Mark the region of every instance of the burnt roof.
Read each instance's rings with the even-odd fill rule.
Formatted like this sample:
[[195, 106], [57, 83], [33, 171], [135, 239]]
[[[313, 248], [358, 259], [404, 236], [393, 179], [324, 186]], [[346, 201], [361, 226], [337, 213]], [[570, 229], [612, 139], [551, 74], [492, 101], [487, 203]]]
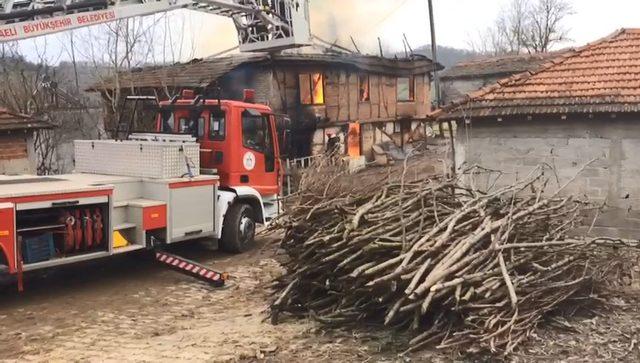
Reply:
[[640, 113], [640, 29], [622, 29], [614, 34], [552, 60], [537, 71], [522, 73], [500, 81], [496, 84], [467, 95], [465, 99], [433, 113], [443, 119], [451, 119], [465, 117], [495, 117], [520, 115], [585, 114], [609, 112], [620, 113]]
[[[118, 81], [120, 87], [149, 88], [179, 87], [192, 88], [204, 88], [210, 85], [226, 74], [241, 66], [248, 65], [264, 66], [313, 65], [339, 65], [356, 69], [363, 72], [404, 76], [426, 74], [433, 71], [434, 64], [429, 58], [422, 56], [415, 56], [410, 59], [395, 59], [356, 54], [324, 54], [314, 53], [293, 52], [276, 54], [258, 53], [238, 54], [230, 56], [201, 59], [197, 59], [190, 62], [166, 66], [147, 67], [129, 72], [120, 74]], [[115, 79], [110, 79], [103, 82], [94, 84], [89, 90], [95, 91], [117, 89]], [[444, 69], [441, 65], [437, 64], [438, 69]]]
[[53, 128], [53, 125], [45, 121], [30, 117], [30, 116], [18, 113], [11, 112], [5, 108], [0, 108], [0, 132], [6, 131], [32, 130]]
[[441, 79], [463, 79], [483, 77], [504, 77], [527, 71], [533, 71], [538, 69], [550, 60], [573, 50], [564, 50], [562, 51], [535, 54], [513, 55], [476, 59], [459, 63], [445, 70], [441, 75]]

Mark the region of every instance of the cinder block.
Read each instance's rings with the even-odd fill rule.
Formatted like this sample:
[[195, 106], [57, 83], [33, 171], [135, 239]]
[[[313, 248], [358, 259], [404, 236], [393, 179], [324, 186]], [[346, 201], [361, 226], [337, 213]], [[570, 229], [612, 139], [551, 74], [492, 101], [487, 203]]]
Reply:
[[520, 163], [525, 166], [537, 166], [542, 164], [546, 162], [544, 157], [536, 156], [525, 156], [527, 157], [523, 157], [520, 159]]
[[608, 192], [607, 189], [602, 189], [590, 187], [589, 187], [584, 190], [584, 195], [590, 200], [588, 201], [598, 203], [602, 202], [607, 195]]
[[590, 168], [586, 168], [579, 174], [583, 177], [588, 178], [599, 177], [603, 176], [608, 175], [608, 171], [606, 169], [602, 168], [588, 167]]
[[[605, 189], [606, 190], [609, 188], [610, 182], [608, 178], [586, 178], [588, 187], [593, 188]], [[579, 176], [584, 177], [582, 174]]]
[[551, 138], [547, 138], [541, 139], [543, 145], [549, 147], [547, 148], [558, 147], [564, 147], [568, 146], [568, 143], [569, 139], [567, 138], [557, 138], [549, 137]]

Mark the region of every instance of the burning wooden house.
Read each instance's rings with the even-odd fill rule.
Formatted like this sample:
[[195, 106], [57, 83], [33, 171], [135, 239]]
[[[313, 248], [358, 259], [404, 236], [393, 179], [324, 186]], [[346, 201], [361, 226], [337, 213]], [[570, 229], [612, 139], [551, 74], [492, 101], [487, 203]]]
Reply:
[[286, 115], [287, 122], [282, 126], [287, 129], [291, 139], [283, 153], [292, 158], [307, 157], [325, 150], [329, 135], [341, 136], [343, 151], [353, 156], [362, 155], [372, 158], [372, 145], [383, 142], [393, 142], [400, 148], [413, 139], [424, 125], [431, 110], [430, 87], [434, 65], [430, 59], [420, 56], [404, 59], [395, 59], [356, 54], [321, 51], [310, 52], [303, 50], [287, 51], [276, 54], [242, 54], [198, 60], [170, 66], [149, 67], [119, 75], [117, 80], [111, 79], [93, 86], [108, 99], [110, 94], [118, 87], [123, 94], [154, 95], [161, 99], [167, 99], [185, 89], [194, 89], [201, 94], [219, 86], [223, 99], [242, 99], [244, 89], [255, 89], [256, 102], [268, 104], [277, 114]]

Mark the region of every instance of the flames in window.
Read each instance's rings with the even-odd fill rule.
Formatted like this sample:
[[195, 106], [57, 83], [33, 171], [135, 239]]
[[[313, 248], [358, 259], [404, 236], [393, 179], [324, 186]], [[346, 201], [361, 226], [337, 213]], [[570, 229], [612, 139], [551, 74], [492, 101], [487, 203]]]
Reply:
[[370, 101], [370, 89], [369, 76], [367, 75], [360, 75], [359, 78], [359, 99], [361, 102], [365, 102]]
[[309, 74], [299, 74], [300, 99], [301, 103], [307, 105], [315, 105], [324, 104], [324, 75], [321, 73], [313, 73]]
[[324, 79], [323, 74], [317, 73], [312, 75], [312, 82], [313, 80], [312, 88], [313, 98], [314, 104], [324, 104]]

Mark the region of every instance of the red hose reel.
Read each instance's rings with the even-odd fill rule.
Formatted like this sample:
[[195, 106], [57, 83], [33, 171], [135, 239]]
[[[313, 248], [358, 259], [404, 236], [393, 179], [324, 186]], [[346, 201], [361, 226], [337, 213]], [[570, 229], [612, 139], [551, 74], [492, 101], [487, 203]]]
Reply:
[[61, 212], [60, 221], [64, 226], [62, 233], [62, 252], [66, 254], [88, 250], [102, 245], [104, 241], [104, 227], [102, 215], [100, 208], [91, 209], [91, 208], [79, 209], [67, 210]]

